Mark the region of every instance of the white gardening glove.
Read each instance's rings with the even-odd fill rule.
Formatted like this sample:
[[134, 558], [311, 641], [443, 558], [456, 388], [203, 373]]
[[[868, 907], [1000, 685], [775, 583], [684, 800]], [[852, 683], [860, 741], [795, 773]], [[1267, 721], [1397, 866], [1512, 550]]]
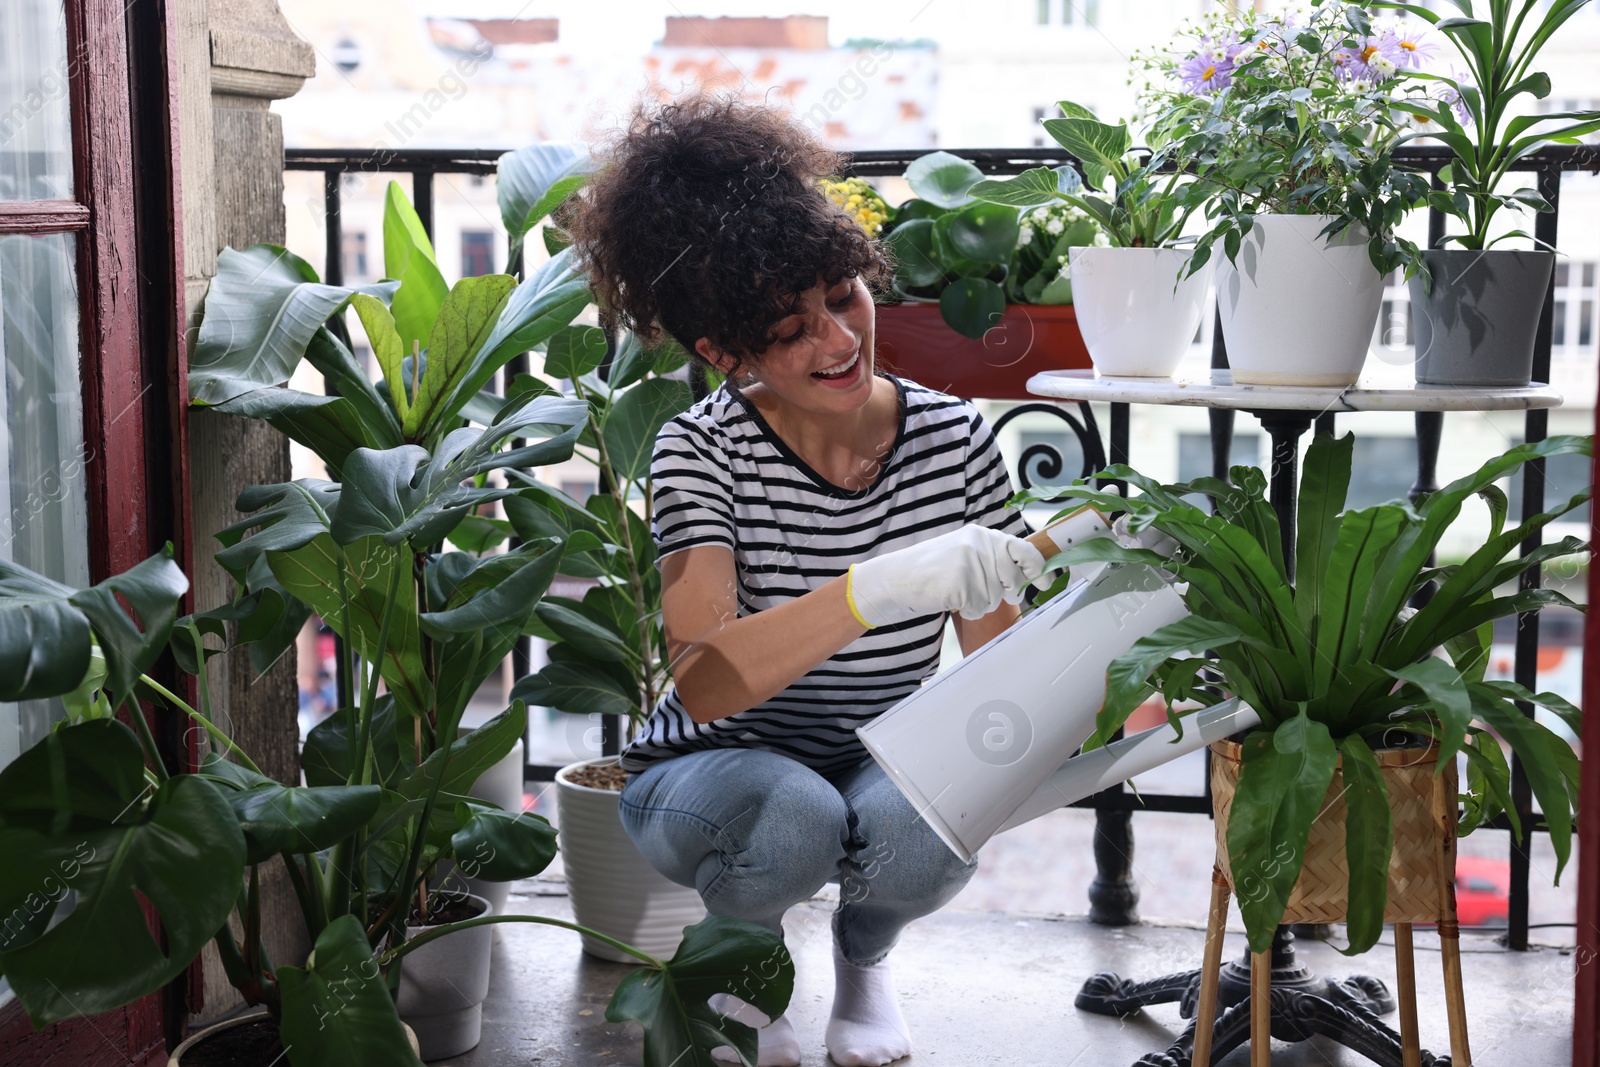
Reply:
[[1024, 540], [975, 523], [912, 546], [852, 565], [848, 573], [847, 596], [857, 619], [870, 628], [952, 610], [965, 619], [976, 620], [997, 609], [1001, 602], [1018, 603], [1025, 586], [1042, 572], [1045, 561], [1039, 550]]

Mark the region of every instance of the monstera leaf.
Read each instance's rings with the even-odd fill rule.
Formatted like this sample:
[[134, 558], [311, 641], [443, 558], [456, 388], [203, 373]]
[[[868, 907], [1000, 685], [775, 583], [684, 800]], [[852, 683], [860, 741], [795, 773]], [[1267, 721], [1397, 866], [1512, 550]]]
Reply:
[[[90, 666], [91, 629], [104, 653], [107, 675], [106, 688], [114, 706], [130, 693], [139, 675], [150, 667], [167, 643], [188, 584], [168, 545], [157, 555], [92, 587], [79, 591], [10, 562], [0, 561], [0, 701], [28, 700], [67, 694], [76, 688]], [[135, 617], [129, 615], [122, 602], [133, 609]]]
[[755, 1030], [709, 1007], [708, 1000], [717, 993], [730, 993], [774, 1018], [784, 1013], [793, 990], [794, 965], [779, 936], [756, 924], [720, 916], [711, 916], [684, 930], [684, 938], [673, 958], [659, 967], [640, 968], [622, 980], [606, 1009], [607, 1021], [637, 1020], [645, 1026], [643, 1060], [646, 1067], [716, 1067], [709, 1050], [722, 1045], [734, 1047], [749, 1066], [757, 1062], [757, 1036]]
[[423, 1067], [411, 1049], [361, 923], [353, 914], [334, 919], [319, 935], [305, 967], [279, 967], [277, 972], [282, 996], [281, 1037], [291, 1067]]
[[[19, 937], [9, 937], [0, 951], [0, 968], [36, 1026], [113, 1010], [161, 988], [181, 974], [226, 921], [239, 894], [245, 861], [245, 842], [234, 814], [218, 789], [203, 778], [183, 774], [153, 786], [146, 780], [143, 755], [133, 732], [117, 721], [101, 719], [54, 731], [0, 772], [0, 845], [7, 859], [0, 872], [0, 910], [35, 919]], [[70, 889], [77, 903], [56, 926], [45, 928]], [[153, 938], [144, 910], [148, 905], [161, 918], [163, 941]]]

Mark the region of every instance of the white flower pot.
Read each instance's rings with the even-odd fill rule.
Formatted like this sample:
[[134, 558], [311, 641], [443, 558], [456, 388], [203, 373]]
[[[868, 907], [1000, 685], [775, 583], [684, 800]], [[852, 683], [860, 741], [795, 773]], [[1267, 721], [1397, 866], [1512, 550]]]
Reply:
[[[404, 956], [396, 1008], [404, 1022], [415, 1031], [424, 1061], [459, 1055], [475, 1047], [481, 1039], [482, 1007], [489, 986], [493, 925], [484, 925], [448, 934]], [[478, 917], [494, 915], [492, 907], [481, 896], [466, 897], [483, 908]], [[416, 937], [432, 928], [428, 926], [408, 926], [407, 937]]]
[[1068, 252], [1078, 325], [1094, 365], [1101, 375], [1120, 377], [1170, 377], [1192, 342], [1204, 311], [1207, 286], [1211, 273], [1209, 265], [1179, 282], [1179, 274], [1187, 265], [1191, 254], [1187, 249], [1149, 248], [1074, 247]]
[[[707, 913], [698, 893], [692, 888], [678, 885], [657, 872], [639, 852], [623, 828], [619, 815], [620, 792], [579, 785], [568, 780], [569, 773], [585, 766], [615, 763], [615, 756], [565, 766], [556, 775], [558, 839], [575, 922], [663, 959], [672, 957], [681, 941], [684, 927], [698, 923]], [[634, 963], [638, 960], [588, 936], [582, 937], [584, 951], [602, 959]]]
[[1321, 215], [1257, 215], [1232, 264], [1223, 256], [1217, 270], [1218, 308], [1233, 379], [1242, 384], [1346, 387], [1356, 383], [1366, 358], [1382, 300], [1383, 278], [1368, 258], [1366, 230], [1353, 225], [1331, 240], [1318, 236], [1332, 219]]

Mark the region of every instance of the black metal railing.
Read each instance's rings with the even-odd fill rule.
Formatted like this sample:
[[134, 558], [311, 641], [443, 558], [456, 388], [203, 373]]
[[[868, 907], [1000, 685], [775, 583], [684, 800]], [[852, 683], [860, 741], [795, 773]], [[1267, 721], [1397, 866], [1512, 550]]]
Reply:
[[[433, 234], [435, 177], [442, 174], [493, 175], [503, 151], [494, 149], [288, 149], [284, 169], [323, 173], [327, 261], [323, 278], [331, 284], [343, 284], [341, 186], [344, 175], [366, 173], [411, 176], [413, 205], [426, 232]], [[1098, 872], [1090, 891], [1092, 919], [1114, 925], [1136, 922], [1137, 893], [1131, 878], [1133, 843], [1131, 817], [1135, 809], [1211, 815], [1208, 774], [1199, 794], [1132, 793], [1118, 786], [1076, 803], [1096, 811], [1095, 850]], [[1522, 159], [1515, 169], [1535, 174], [1538, 190], [1554, 210], [1536, 216], [1534, 236], [1549, 248], [1557, 246], [1562, 173], [1581, 169], [1600, 174], [1600, 145], [1551, 146]], [[950, 149], [988, 174], [1015, 174], [1031, 167], [1076, 163], [1072, 157], [1056, 148]], [[1085, 404], [1083, 420], [1067, 419], [1087, 458], [1104, 456], [1112, 463], [1129, 461], [1129, 410], [1126, 404], [1111, 404], [1106, 447], [1098, 442], [1098, 427]], [[1510, 843], [1511, 885], [1507, 944], [1514, 949], [1527, 948], [1529, 924], [1529, 838]], [[1412, 499], [1438, 488], [1435, 469], [1443, 427], [1442, 413], [1419, 413], [1415, 416], [1418, 464]], [[1540, 626], [1537, 612], [1517, 617], [1514, 680], [1536, 690]], [[924, 150], [859, 151], [848, 156], [847, 173], [863, 177], [900, 175]], [[1535, 345], [1534, 380], [1548, 381], [1551, 367], [1554, 281], [1546, 293]], [[1225, 479], [1232, 442], [1233, 412], [1210, 413], [1214, 474]], [[1541, 513], [1545, 504], [1545, 461], [1535, 460], [1523, 467], [1522, 519]], [[1406, 147], [1396, 152], [1396, 161], [1406, 168], [1435, 175], [1452, 155], [1443, 147]], [[1533, 812], [1530, 784], [1514, 754], [1512, 798], [1525, 826], [1546, 829]], [[1532, 410], [1525, 415], [1524, 439], [1532, 443], [1548, 436], [1548, 411]], [[602, 751], [614, 754], [621, 737], [620, 723], [607, 716]], [[1438, 248], [1444, 234], [1444, 216], [1429, 209], [1429, 245]], [[529, 762], [527, 780], [547, 782], [557, 767]], [[1214, 330], [1212, 366], [1227, 367], [1221, 330]], [[1538, 567], [1521, 576], [1522, 588], [1536, 587], [1542, 580]], [[507, 367], [505, 381], [527, 369], [526, 356]], [[1332, 413], [1318, 419], [1316, 433], [1332, 433]], [[516, 652], [522, 671], [528, 666], [528, 649], [524, 644]], [[1525, 556], [1539, 545], [1537, 533], [1520, 549]], [[1510, 830], [1504, 815], [1490, 826]], [[1063, 405], [1031, 405], [1035, 410]], [[1028, 453], [1038, 460], [1037, 446]]]

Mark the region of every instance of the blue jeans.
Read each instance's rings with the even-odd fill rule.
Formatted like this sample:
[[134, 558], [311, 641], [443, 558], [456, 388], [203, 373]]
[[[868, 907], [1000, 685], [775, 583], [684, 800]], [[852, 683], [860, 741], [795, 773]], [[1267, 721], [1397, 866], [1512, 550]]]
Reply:
[[666, 759], [631, 777], [621, 795], [620, 812], [624, 828], [646, 859], [669, 880], [697, 889], [711, 914], [745, 919], [782, 934], [782, 918], [789, 907], [811, 898], [827, 881], [839, 881], [841, 902], [832, 920], [835, 939], [845, 958], [861, 966], [876, 963], [890, 951], [908, 922], [937, 910], [954, 897], [975, 872], [978, 863], [963, 864], [942, 842], [871, 758], [828, 779], [795, 760], [762, 749], [724, 748]]

